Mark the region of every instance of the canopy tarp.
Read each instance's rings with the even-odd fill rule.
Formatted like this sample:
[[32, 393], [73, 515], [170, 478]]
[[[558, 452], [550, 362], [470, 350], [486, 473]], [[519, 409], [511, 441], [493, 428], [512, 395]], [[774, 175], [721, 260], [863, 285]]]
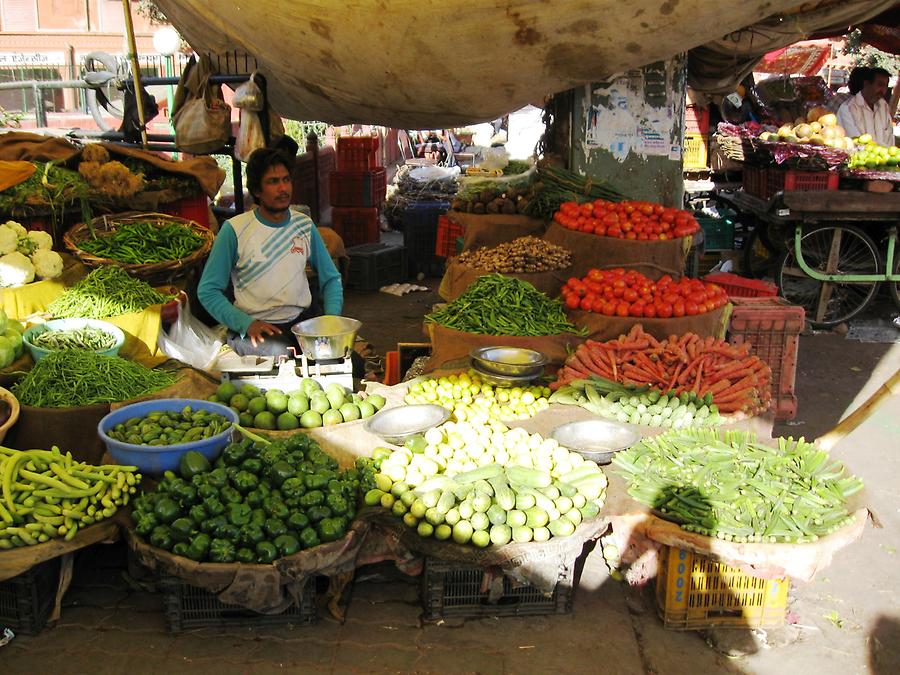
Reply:
[[[340, 123], [360, 122], [405, 128], [433, 128], [493, 119], [546, 96], [676, 55], [767, 20], [795, 25], [789, 40], [770, 39], [734, 43], [726, 37], [716, 58], [730, 64], [748, 49], [758, 56], [805, 37], [801, 27], [813, 30], [835, 22], [820, 19], [807, 27], [792, 19], [771, 19], [799, 5], [798, 0], [664, 0], [635, 0], [626, 4], [605, 0], [473, 0], [404, 2], [384, 0], [295, 0], [156, 0], [159, 7], [195, 50], [217, 56], [238, 52], [254, 57], [266, 78], [273, 107], [285, 117]], [[835, 12], [845, 24], [876, 14], [892, 3], [871, 0], [846, 0], [819, 13]]]

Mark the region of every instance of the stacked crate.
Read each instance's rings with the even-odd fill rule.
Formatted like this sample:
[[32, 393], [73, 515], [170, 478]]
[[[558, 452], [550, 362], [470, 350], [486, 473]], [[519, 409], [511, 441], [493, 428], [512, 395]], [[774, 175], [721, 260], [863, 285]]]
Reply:
[[337, 170], [329, 173], [329, 193], [332, 206], [332, 223], [336, 232], [341, 236], [346, 247], [377, 242], [379, 238], [379, 216], [386, 194], [386, 171], [378, 163], [377, 153], [379, 142], [377, 136], [349, 136], [337, 138]]

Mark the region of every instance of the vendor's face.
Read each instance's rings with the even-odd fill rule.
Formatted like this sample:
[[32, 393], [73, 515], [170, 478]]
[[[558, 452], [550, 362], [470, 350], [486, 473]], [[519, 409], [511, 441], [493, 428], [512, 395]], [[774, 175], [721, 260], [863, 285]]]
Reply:
[[888, 77], [883, 75], [877, 75], [873, 82], [864, 82], [862, 92], [863, 97], [869, 105], [873, 105], [880, 99], [882, 99], [886, 96], [888, 84]]
[[280, 163], [269, 168], [262, 176], [259, 194], [256, 197], [258, 204], [268, 211], [274, 213], [285, 212], [290, 206], [292, 195], [292, 178], [287, 168]]

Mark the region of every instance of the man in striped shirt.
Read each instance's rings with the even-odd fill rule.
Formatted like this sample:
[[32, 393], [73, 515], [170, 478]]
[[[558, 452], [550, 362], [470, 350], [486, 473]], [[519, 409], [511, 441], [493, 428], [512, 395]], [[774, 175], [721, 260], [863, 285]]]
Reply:
[[[229, 329], [228, 344], [240, 355], [255, 354], [267, 356], [283, 354], [288, 346], [297, 346], [289, 328], [297, 322], [322, 314], [314, 304], [306, 273], [307, 262], [316, 272], [325, 315], [340, 315], [343, 307], [343, 295], [341, 278], [313, 221], [304, 214], [291, 210], [293, 159], [281, 150], [260, 148], [252, 154], [247, 163], [247, 185], [258, 206], [225, 222], [215, 240], [198, 288], [198, 298], [210, 315]], [[225, 295], [230, 284], [233, 288], [234, 302]]]

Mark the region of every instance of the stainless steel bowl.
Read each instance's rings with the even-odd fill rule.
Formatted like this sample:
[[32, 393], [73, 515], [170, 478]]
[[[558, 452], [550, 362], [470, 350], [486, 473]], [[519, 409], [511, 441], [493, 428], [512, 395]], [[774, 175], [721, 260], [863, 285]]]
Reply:
[[502, 375], [495, 373], [486, 371], [474, 364], [472, 368], [485, 383], [498, 387], [521, 387], [528, 386], [541, 375], [542, 371], [530, 376], [516, 376]]
[[504, 346], [474, 348], [469, 354], [474, 366], [480, 370], [504, 376], [521, 377], [536, 377], [542, 374], [546, 359], [544, 355], [536, 351], [523, 348]]
[[384, 441], [401, 446], [410, 437], [422, 433], [447, 421], [451, 415], [451, 411], [441, 406], [430, 404], [400, 406], [382, 410], [368, 420], [365, 425], [366, 430], [381, 437]]
[[350, 318], [331, 315], [326, 315], [303, 321], [294, 325], [291, 329], [303, 353], [310, 359], [317, 361], [343, 358], [352, 350], [356, 335], [362, 325], [360, 321]]
[[551, 433], [551, 437], [561, 445], [581, 454], [584, 458], [599, 464], [608, 464], [616, 452], [626, 449], [640, 440], [641, 436], [637, 431], [625, 425], [610, 421], [602, 420], [585, 420], [568, 423], [555, 428]]

